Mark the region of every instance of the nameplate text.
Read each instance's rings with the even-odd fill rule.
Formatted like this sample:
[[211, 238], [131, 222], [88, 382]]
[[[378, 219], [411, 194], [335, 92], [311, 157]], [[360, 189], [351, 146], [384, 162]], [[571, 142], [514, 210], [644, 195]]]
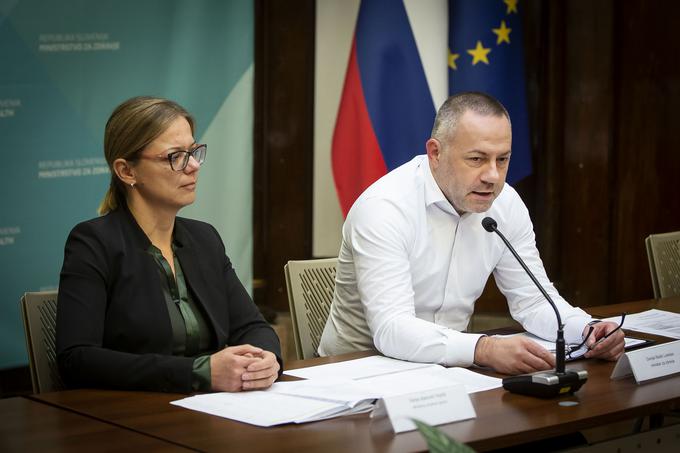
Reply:
[[464, 386], [460, 384], [402, 395], [384, 398], [379, 402], [389, 419], [395, 433], [414, 430], [416, 426], [412, 420], [417, 419], [433, 426], [474, 418], [476, 414], [473, 406]]
[[640, 349], [631, 351], [624, 354], [620, 357], [611, 375], [611, 379], [620, 379], [632, 374], [638, 384], [649, 380], [663, 377], [680, 372], [680, 340], [671, 342]]

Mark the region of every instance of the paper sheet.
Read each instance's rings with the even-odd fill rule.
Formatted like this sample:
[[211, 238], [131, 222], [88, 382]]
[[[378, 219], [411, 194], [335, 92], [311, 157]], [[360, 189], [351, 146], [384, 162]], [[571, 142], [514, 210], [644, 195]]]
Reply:
[[285, 371], [284, 374], [307, 379], [357, 379], [381, 375], [430, 366], [431, 364], [423, 363], [409, 362], [390, 358], [382, 356], [371, 356], [358, 359], [328, 364]]
[[203, 394], [174, 401], [171, 404], [259, 426], [270, 426], [287, 423], [300, 423], [370, 411], [377, 399], [408, 394], [460, 384], [469, 393], [501, 387], [501, 379], [490, 377], [462, 368], [446, 368], [439, 365], [406, 362], [379, 356], [374, 356], [360, 359], [296, 370], [286, 373], [301, 376], [309, 376], [313, 378], [301, 381], [278, 382], [266, 391]]
[[251, 392], [227, 393], [214, 393], [198, 395], [171, 402], [171, 404], [202, 412], [259, 426], [271, 426], [279, 424], [295, 422], [302, 422], [312, 419], [320, 419], [337, 413], [347, 408], [344, 404], [309, 398], [301, 398], [293, 396], [279, 394], [269, 391], [255, 391]]
[[279, 394], [311, 398], [345, 404], [352, 408], [365, 400], [374, 400], [382, 397], [383, 393], [377, 388], [371, 388], [361, 384], [357, 381], [349, 379], [311, 379], [309, 380], [278, 382], [271, 387], [270, 391]]
[[[680, 314], [662, 310], [652, 309], [643, 312], [627, 315], [624, 322], [623, 328], [651, 334], [659, 335], [677, 339], [680, 339]], [[605, 321], [611, 321], [616, 323], [620, 322], [620, 316], [605, 319]]]
[[467, 393], [471, 393], [502, 387], [502, 380], [471, 371], [467, 369], [458, 367], [454, 368], [446, 368], [439, 365], [429, 365], [429, 366], [397, 373], [358, 379], [354, 382], [360, 385], [379, 390], [383, 398], [393, 396], [424, 391], [459, 384], [463, 385]]

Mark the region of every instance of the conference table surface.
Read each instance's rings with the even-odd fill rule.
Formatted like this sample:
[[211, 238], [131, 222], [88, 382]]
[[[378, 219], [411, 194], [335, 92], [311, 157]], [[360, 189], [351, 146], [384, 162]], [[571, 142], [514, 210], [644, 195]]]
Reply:
[[[79, 416], [85, 416], [180, 446], [206, 451], [222, 450], [243, 451], [284, 451], [365, 452], [378, 451], [399, 452], [428, 450], [425, 441], [417, 431], [394, 435], [386, 418], [374, 419], [362, 414], [303, 424], [262, 428], [174, 406], [170, 402], [187, 396], [180, 394], [82, 389], [32, 395], [31, 399], [71, 411]], [[610, 423], [663, 412], [680, 407], [680, 374], [638, 386], [632, 378], [609, 380], [615, 363], [592, 359], [569, 362], [567, 368], [588, 370], [589, 379], [577, 393], [552, 399], [541, 399], [508, 393], [501, 388], [469, 395], [478, 416], [474, 419], [439, 426], [444, 433], [480, 451], [501, 448], [569, 433]], [[599, 317], [615, 316], [624, 311], [630, 313], [656, 308], [680, 312], [680, 297], [592, 307], [586, 310]], [[368, 351], [337, 356], [289, 362], [286, 369], [336, 362], [376, 354]], [[658, 342], [669, 341], [665, 338], [635, 333], [639, 337], [651, 338]], [[579, 403], [574, 405], [560, 405], [564, 400]], [[490, 371], [484, 373], [499, 376]]]
[[138, 451], [188, 451], [183, 447], [109, 423], [105, 423], [86, 416], [26, 398], [15, 397], [0, 400], [0, 411], [2, 418], [0, 425], [0, 451], [5, 452], [49, 451], [54, 452], [64, 451], [75, 452], [109, 451], [130, 449]]

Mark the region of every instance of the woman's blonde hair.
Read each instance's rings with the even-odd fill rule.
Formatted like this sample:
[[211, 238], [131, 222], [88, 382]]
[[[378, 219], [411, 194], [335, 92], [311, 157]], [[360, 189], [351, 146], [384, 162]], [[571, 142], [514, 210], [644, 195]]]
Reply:
[[104, 152], [111, 174], [110, 185], [98, 210], [99, 215], [103, 215], [115, 209], [125, 201], [125, 191], [123, 183], [117, 176], [113, 168], [113, 164], [116, 159], [134, 160], [137, 154], [166, 130], [176, 118], [183, 117], [187, 120], [193, 134], [194, 130], [194, 119], [185, 109], [175, 102], [166, 99], [146, 96], [140, 96], [129, 99], [121, 104], [114, 110], [106, 124], [104, 140]]

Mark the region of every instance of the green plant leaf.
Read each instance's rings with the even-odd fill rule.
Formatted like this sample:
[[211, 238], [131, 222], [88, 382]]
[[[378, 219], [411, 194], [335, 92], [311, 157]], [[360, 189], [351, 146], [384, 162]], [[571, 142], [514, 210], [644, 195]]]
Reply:
[[426, 440], [430, 453], [476, 453], [470, 447], [451, 438], [437, 428], [416, 419], [412, 419], [420, 432]]

